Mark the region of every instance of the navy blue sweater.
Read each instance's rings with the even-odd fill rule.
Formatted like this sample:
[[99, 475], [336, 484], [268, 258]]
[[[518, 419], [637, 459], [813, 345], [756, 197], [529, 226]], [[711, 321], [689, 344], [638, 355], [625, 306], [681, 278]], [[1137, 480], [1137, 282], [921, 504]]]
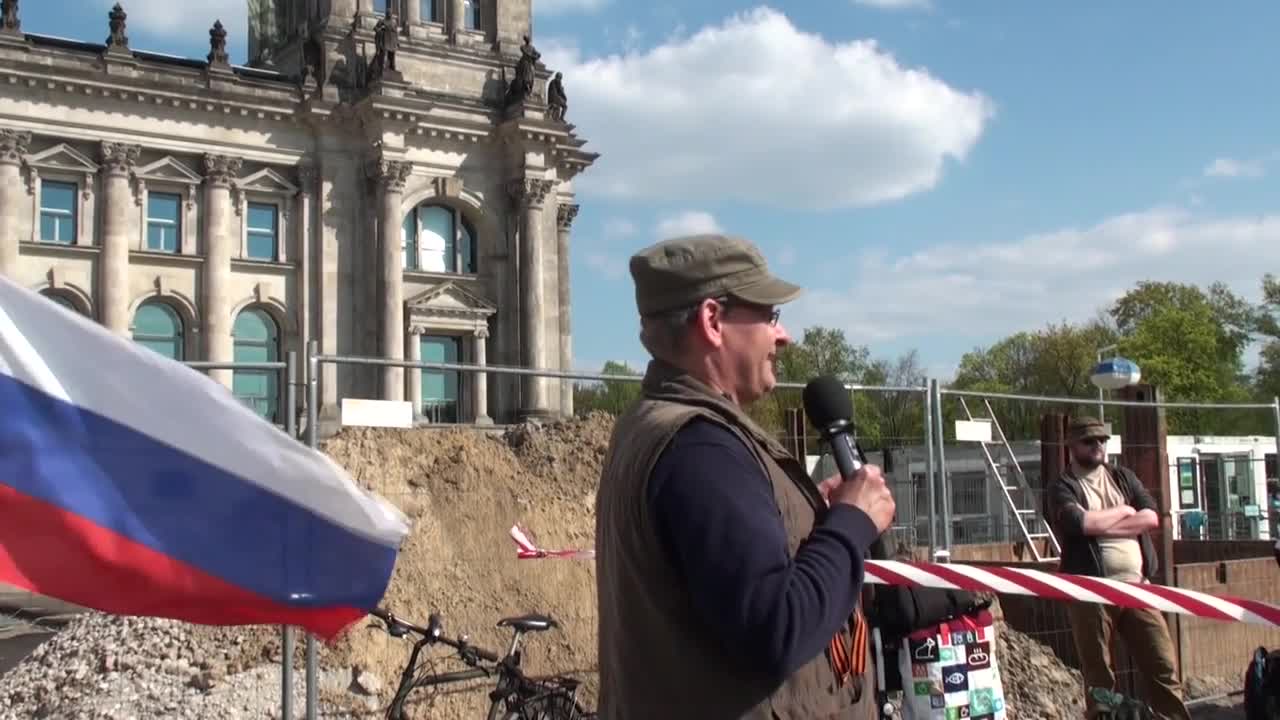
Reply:
[[793, 557], [788, 552], [786, 534], [769, 479], [743, 442], [723, 427], [697, 419], [680, 430], [658, 460], [650, 480], [647, 499], [659, 536], [705, 624], [734, 657], [777, 680], [782, 680], [826, 649], [832, 636], [854, 611], [861, 590], [866, 553], [879, 534], [869, 516], [859, 509], [841, 503], [832, 508]]

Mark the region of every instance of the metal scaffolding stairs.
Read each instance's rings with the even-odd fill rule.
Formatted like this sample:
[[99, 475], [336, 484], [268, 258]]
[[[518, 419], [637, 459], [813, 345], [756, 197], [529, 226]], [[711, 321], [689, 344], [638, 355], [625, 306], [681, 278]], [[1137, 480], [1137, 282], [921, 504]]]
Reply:
[[[965, 399], [960, 397], [961, 406], [969, 421], [990, 422], [995, 433], [991, 442], [978, 442], [982, 449], [987, 465], [988, 475], [997, 484], [1020, 533], [1037, 562], [1049, 562], [1060, 558], [1061, 548], [1048, 523], [1035, 507], [1030, 507], [1034, 494], [996, 417], [989, 400], [982, 400], [988, 417], [974, 417]], [[1013, 479], [1006, 478], [1005, 466], [996, 461], [989, 446], [996, 446], [998, 451], [1002, 449], [1013, 469]], [[1028, 526], [1034, 522], [1043, 527], [1032, 533]]]

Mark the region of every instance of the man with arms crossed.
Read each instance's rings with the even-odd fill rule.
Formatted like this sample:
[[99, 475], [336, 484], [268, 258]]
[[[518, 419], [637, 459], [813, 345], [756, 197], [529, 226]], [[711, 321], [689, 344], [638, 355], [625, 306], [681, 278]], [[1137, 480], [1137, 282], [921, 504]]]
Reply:
[[637, 253], [630, 262], [645, 349], [652, 355], [638, 402], [617, 420], [596, 498], [596, 536], [599, 627], [600, 717], [605, 720], [875, 719], [875, 689], [851, 668], [868, 660], [866, 648], [855, 658], [850, 627], [858, 602], [868, 548], [891, 523], [895, 505], [878, 467], [866, 466], [845, 482], [834, 476], [815, 486], [801, 463], [743, 410], [775, 388], [775, 353], [791, 340], [778, 321], [778, 306], [797, 298], [801, 288], [772, 276], [757, 248], [744, 240], [714, 234], [668, 240]]
[[[1083, 418], [1072, 421], [1068, 435], [1070, 465], [1048, 489], [1048, 514], [1062, 549], [1061, 572], [1132, 582], [1149, 582], [1157, 572], [1157, 556], [1148, 532], [1159, 525], [1155, 501], [1131, 470], [1106, 464], [1106, 444], [1110, 436], [1098, 419]], [[1116, 690], [1110, 651], [1112, 633], [1121, 635], [1146, 684], [1146, 701], [1161, 718], [1189, 720], [1176, 670], [1175, 652], [1167, 625], [1159, 611], [1074, 602], [1068, 605], [1071, 628], [1083, 674], [1089, 718], [1098, 712], [1087, 692], [1090, 686]]]

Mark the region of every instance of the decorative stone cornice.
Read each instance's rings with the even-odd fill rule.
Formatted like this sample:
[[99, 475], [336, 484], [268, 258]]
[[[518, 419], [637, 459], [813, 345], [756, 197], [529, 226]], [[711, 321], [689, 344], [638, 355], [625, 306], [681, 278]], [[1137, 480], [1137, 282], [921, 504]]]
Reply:
[[403, 192], [408, 178], [412, 171], [412, 163], [407, 161], [395, 160], [383, 157], [377, 157], [369, 160], [366, 166], [366, 172], [369, 178], [379, 184], [380, 188], [394, 192]]
[[211, 186], [220, 187], [233, 187], [238, 177], [243, 163], [242, 159], [223, 155], [205, 154], [203, 160], [206, 180]]
[[141, 145], [122, 143], [110, 141], [101, 142], [102, 169], [107, 176], [118, 175], [132, 176], [141, 153]]
[[0, 129], [0, 164], [15, 165], [22, 165], [32, 137], [30, 132], [5, 129]]
[[556, 183], [551, 180], [525, 177], [509, 180], [507, 187], [508, 192], [514, 204], [521, 209], [528, 209], [541, 208], [547, 195]]
[[569, 230], [579, 211], [579, 204], [562, 204], [557, 205], [557, 226], [559, 230], [564, 231]]

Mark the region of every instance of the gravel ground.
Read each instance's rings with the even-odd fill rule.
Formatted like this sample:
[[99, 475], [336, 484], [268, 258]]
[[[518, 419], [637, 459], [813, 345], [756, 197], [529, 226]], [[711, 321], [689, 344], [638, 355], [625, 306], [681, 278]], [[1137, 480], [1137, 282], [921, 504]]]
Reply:
[[[37, 648], [0, 680], [0, 720], [30, 720], [52, 718], [71, 720], [174, 720], [191, 718], [264, 719], [280, 718], [281, 683], [278, 653], [273, 662], [267, 649], [273, 633], [257, 628], [207, 628], [154, 618], [126, 618], [87, 612]], [[351, 669], [323, 669], [319, 693], [323, 718], [371, 717], [379, 701], [352, 691]], [[305, 689], [300, 664], [295, 662], [294, 707], [300, 715], [305, 704]]]

